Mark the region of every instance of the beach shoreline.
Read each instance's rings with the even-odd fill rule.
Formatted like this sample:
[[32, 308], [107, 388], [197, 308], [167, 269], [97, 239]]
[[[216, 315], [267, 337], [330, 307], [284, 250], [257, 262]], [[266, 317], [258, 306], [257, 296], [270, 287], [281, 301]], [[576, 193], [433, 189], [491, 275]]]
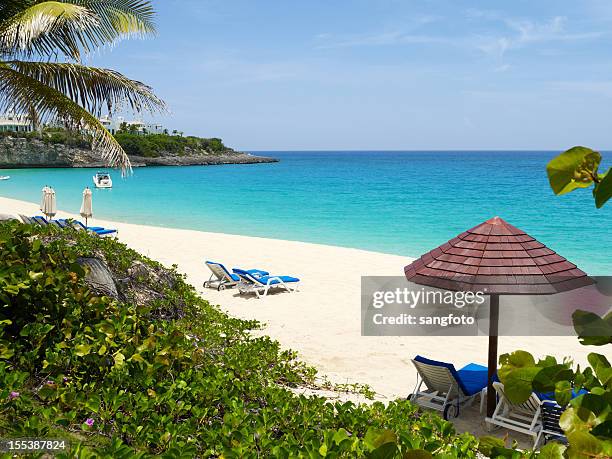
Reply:
[[[454, 363], [457, 368], [471, 362], [486, 364], [488, 338], [484, 336], [466, 337], [435, 337], [365, 337], [361, 335], [361, 276], [402, 276], [404, 266], [411, 262], [413, 258], [349, 248], [301, 242], [124, 223], [95, 218], [89, 223], [119, 229], [118, 239], [137, 251], [168, 266], [177, 265], [178, 269], [206, 300], [235, 317], [260, 320], [265, 326], [256, 334], [264, 334], [280, 342], [282, 348], [295, 350], [301, 360], [313, 366], [334, 384], [369, 384], [382, 400], [406, 396], [415, 388], [416, 372], [410, 360], [417, 354]], [[261, 300], [253, 296], [241, 297], [236, 290], [217, 291], [203, 288], [202, 284], [211, 275], [204, 263], [205, 259], [221, 262], [231, 269], [235, 267], [264, 269], [276, 275], [294, 275], [302, 280], [299, 293], [275, 293]], [[576, 337], [500, 337], [499, 354], [521, 349], [531, 352], [538, 358], [548, 354], [561, 358], [571, 356], [575, 363], [584, 364], [590, 348], [580, 345]], [[40, 214], [39, 204], [0, 197], [0, 214]], [[59, 210], [57, 218], [79, 218], [79, 216]]]

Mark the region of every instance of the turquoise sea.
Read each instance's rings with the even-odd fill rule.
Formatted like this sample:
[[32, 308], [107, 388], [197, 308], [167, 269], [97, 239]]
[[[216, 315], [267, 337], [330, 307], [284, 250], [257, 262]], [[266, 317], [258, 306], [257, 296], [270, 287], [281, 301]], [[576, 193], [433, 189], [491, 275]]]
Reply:
[[[609, 257], [612, 249], [612, 203], [600, 211], [595, 208], [590, 191], [575, 192], [561, 197], [554, 196], [548, 185], [544, 166], [557, 152], [451, 152], [254, 152], [280, 159], [280, 163], [249, 165], [137, 168], [131, 177], [122, 180], [118, 172], [112, 173], [115, 186], [112, 190], [94, 190], [94, 217], [154, 225], [303, 241], [365, 249], [415, 257], [491, 217], [497, 215], [524, 230], [591, 274], [610, 275], [612, 270]], [[59, 209], [79, 213], [82, 188], [92, 185], [93, 169], [22, 169], [0, 171], [0, 175], [10, 175], [12, 180], [0, 181], [0, 196], [39, 202], [41, 186], [48, 184], [56, 189]]]

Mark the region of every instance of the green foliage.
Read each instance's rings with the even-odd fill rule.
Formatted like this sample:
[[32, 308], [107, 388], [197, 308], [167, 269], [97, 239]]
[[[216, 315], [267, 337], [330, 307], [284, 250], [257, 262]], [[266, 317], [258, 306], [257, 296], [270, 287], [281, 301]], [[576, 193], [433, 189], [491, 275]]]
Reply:
[[213, 138], [209, 139], [187, 136], [189, 137], [183, 137], [179, 135], [157, 134], [145, 134], [132, 131], [126, 128], [119, 131], [115, 134], [115, 137], [124, 150], [130, 155], [149, 157], [157, 157], [164, 153], [176, 156], [206, 154], [223, 154], [231, 150], [224, 145], [221, 139]]
[[[57, 457], [196, 457], [301, 457], [316, 458], [361, 457], [384, 458], [475, 457], [477, 442], [470, 434], [456, 435], [452, 424], [433, 414], [421, 413], [406, 400], [362, 405], [294, 394], [290, 389], [313, 384], [315, 371], [296, 360], [294, 352], [284, 350], [268, 337], [252, 337], [249, 331], [259, 324], [230, 317], [199, 297], [182, 276], [142, 256], [112, 238], [98, 238], [82, 232], [20, 225], [14, 222], [0, 225], [0, 437], [52, 436], [71, 440], [72, 450]], [[148, 288], [163, 290], [163, 296], [149, 304], [140, 304], [127, 297], [124, 302], [94, 295], [85, 281], [87, 274], [77, 262], [79, 256], [105, 258], [115, 278], [126, 278], [134, 261], [170, 276], [167, 288], [152, 280], [137, 281]], [[159, 311], [174, 311], [173, 316]]]
[[[588, 357], [589, 366], [583, 370], [579, 368], [573, 369], [569, 362], [558, 363], [554, 357], [549, 357], [536, 363], [532, 355], [522, 350], [500, 356], [501, 367], [498, 373], [500, 381], [504, 384], [506, 394], [512, 402], [519, 403], [525, 402], [533, 391], [541, 393], [553, 393], [557, 403], [566, 408], [560, 419], [560, 426], [568, 437], [568, 448], [552, 443], [542, 450], [539, 458], [607, 458], [612, 456], [612, 368], [606, 356], [596, 353], [590, 353]], [[603, 346], [612, 342], [611, 325], [612, 313], [603, 318], [592, 313], [578, 310], [573, 314], [574, 326], [583, 344]], [[588, 393], [572, 398], [573, 392], [577, 394], [582, 389], [586, 389]]]
[[599, 174], [598, 170], [602, 158], [600, 153], [585, 147], [578, 146], [570, 149], [562, 153], [549, 162], [546, 169], [550, 184], [555, 194], [559, 195], [567, 193], [579, 188], [587, 188], [594, 184], [593, 194], [595, 199], [596, 207], [601, 208], [612, 195], [612, 176], [609, 169], [605, 174]]

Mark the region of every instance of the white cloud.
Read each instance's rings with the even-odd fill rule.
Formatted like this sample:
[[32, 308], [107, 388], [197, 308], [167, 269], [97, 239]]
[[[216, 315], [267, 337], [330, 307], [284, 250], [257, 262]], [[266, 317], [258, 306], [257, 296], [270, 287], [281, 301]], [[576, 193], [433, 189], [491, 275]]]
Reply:
[[496, 57], [503, 58], [508, 51], [513, 50], [520, 49], [530, 45], [539, 43], [566, 42], [589, 40], [595, 39], [603, 36], [603, 32], [570, 33], [566, 29], [567, 18], [560, 16], [556, 16], [546, 22], [538, 22], [522, 19], [503, 19], [503, 23], [509, 28], [512, 34], [508, 36], [496, 37], [481, 37], [482, 42], [476, 47], [485, 53]]

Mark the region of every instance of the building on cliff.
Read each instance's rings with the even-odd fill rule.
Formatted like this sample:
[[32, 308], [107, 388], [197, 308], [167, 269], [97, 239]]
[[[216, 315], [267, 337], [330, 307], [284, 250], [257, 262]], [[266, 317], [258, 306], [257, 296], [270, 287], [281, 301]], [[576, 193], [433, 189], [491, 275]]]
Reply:
[[12, 113], [9, 112], [0, 116], [0, 132], [31, 132], [34, 130], [34, 126], [29, 116], [28, 115]]
[[122, 117], [112, 118], [108, 116], [103, 116], [100, 120], [101, 124], [113, 135], [122, 128], [137, 134], [158, 134], [167, 133], [167, 131], [162, 124], [147, 123], [138, 120], [132, 121], [127, 121]]

